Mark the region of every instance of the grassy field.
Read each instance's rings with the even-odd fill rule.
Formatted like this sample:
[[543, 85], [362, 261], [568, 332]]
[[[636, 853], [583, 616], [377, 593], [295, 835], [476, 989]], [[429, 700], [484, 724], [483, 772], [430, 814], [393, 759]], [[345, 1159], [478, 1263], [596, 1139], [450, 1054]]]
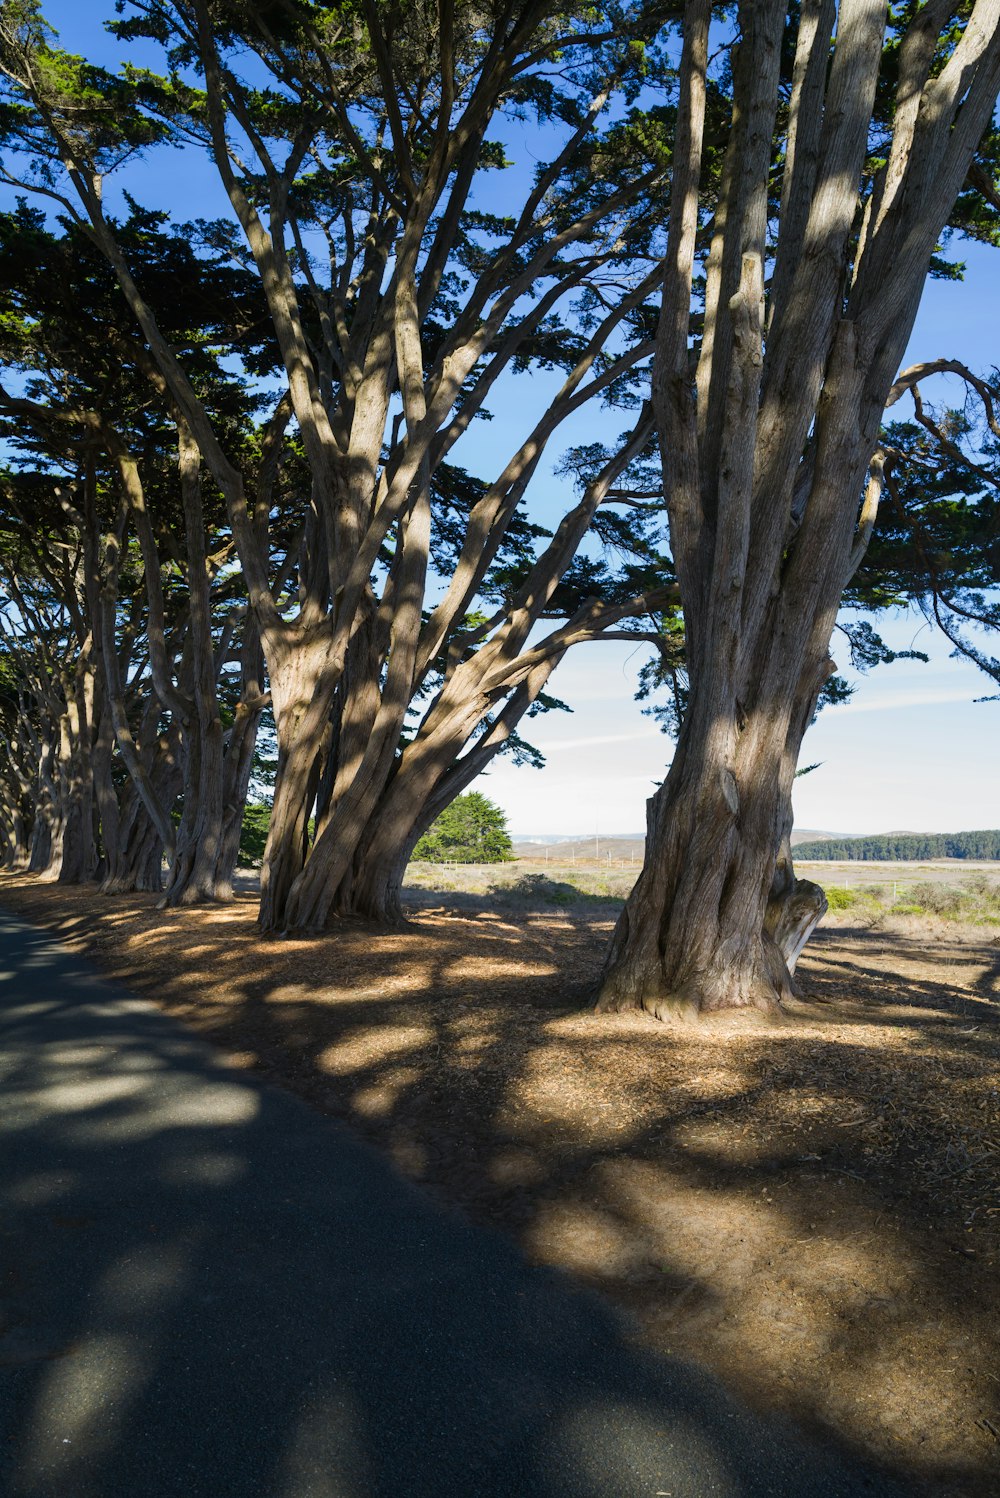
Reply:
[[[901, 929], [910, 929], [916, 921], [944, 921], [977, 927], [1000, 926], [1000, 868], [995, 864], [970, 865], [958, 860], [929, 863], [819, 863], [795, 865], [800, 876], [822, 884], [829, 901], [828, 923], [842, 915], [867, 928], [902, 922]], [[404, 885], [411, 901], [424, 907], [435, 904], [435, 896], [447, 896], [447, 903], [461, 905], [464, 895], [477, 903], [488, 897], [500, 909], [584, 908], [624, 903], [639, 869], [620, 859], [617, 866], [579, 860], [574, 863], [520, 859], [508, 863], [489, 865], [452, 865], [412, 863]]]

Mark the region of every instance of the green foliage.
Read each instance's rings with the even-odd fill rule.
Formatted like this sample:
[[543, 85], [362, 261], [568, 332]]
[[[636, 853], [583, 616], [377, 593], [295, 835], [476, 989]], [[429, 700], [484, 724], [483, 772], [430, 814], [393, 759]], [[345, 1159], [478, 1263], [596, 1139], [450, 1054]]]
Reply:
[[833, 913], [850, 912], [853, 919], [863, 926], [871, 929], [882, 925], [888, 913], [884, 897], [884, 891], [877, 885], [866, 885], [849, 888], [833, 885], [825, 888], [829, 911]]
[[914, 886], [908, 892], [909, 901], [919, 907], [925, 912], [953, 917], [958, 914], [962, 905], [962, 890], [957, 887], [925, 881]]
[[857, 889], [853, 889], [836, 886], [831, 886], [825, 889], [829, 911], [840, 911], [852, 908], [857, 903], [858, 893]]
[[259, 866], [262, 860], [269, 827], [271, 811], [270, 804], [247, 804], [244, 810], [239, 849], [239, 863], [244, 866]]
[[914, 861], [942, 858], [985, 860], [1000, 860], [1000, 830], [983, 830], [948, 834], [889, 834], [857, 838], [838, 838], [799, 844], [794, 849], [796, 861]]
[[884, 886], [864, 884], [846, 888], [835, 884], [825, 888], [829, 911], [833, 913], [849, 912], [864, 924], [880, 926], [889, 915], [922, 918], [934, 917], [974, 925], [1000, 925], [1000, 879], [979, 873], [956, 884], [947, 884], [926, 880], [898, 890], [892, 902], [888, 904], [888, 889]]
[[482, 794], [473, 792], [459, 797], [446, 809], [418, 842], [412, 855], [414, 859], [432, 862], [491, 863], [510, 861], [514, 856], [504, 811]]
[[973, 662], [987, 676], [1000, 685], [1000, 662], [976, 642], [976, 632], [1000, 630], [1000, 607], [994, 593], [1000, 560], [1000, 445], [987, 419], [1000, 394], [996, 370], [974, 389], [967, 383], [966, 409], [934, 410], [923, 393], [915, 401], [916, 422], [896, 421], [885, 426], [882, 439], [888, 456], [889, 486], [864, 563], [852, 582], [847, 601], [872, 610], [916, 602], [929, 622], [941, 630], [954, 647], [954, 653]]

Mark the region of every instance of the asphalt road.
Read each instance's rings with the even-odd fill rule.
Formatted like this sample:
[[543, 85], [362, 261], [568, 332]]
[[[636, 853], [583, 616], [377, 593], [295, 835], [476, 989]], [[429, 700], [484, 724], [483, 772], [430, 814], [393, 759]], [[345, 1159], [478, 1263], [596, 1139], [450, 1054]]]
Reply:
[[13, 1498], [468, 1498], [729, 1498], [901, 1494], [903, 1488], [738, 1407], [704, 1372], [635, 1349], [612, 1311], [551, 1273], [529, 1267], [504, 1238], [468, 1225], [402, 1179], [376, 1152], [295, 1100], [219, 1066], [210, 1049], [152, 1007], [99, 980], [85, 962], [11, 917], [0, 916], [0, 1492]]

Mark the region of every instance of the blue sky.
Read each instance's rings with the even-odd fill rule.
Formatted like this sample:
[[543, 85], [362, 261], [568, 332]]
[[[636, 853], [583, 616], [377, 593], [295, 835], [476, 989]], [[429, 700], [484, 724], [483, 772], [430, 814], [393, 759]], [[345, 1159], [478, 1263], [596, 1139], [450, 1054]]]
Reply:
[[[1000, 702], [976, 703], [991, 687], [970, 665], [949, 658], [950, 647], [914, 612], [879, 621], [880, 632], [896, 649], [917, 648], [931, 655], [929, 664], [902, 660], [859, 679], [833, 643], [842, 674], [858, 686], [850, 705], [823, 712], [805, 740], [804, 763], [821, 762], [819, 768], [796, 782], [796, 822], [801, 827], [861, 833], [892, 829], [951, 830], [1000, 826], [1000, 778], [997, 753]], [[633, 700], [636, 673], [645, 658], [641, 650], [612, 642], [577, 648], [557, 671], [551, 687], [575, 712], [551, 714], [528, 725], [529, 736], [548, 758], [542, 772], [500, 763], [476, 785], [503, 805], [516, 833], [638, 832], [645, 824], [644, 800], [665, 774], [672, 746]], [[968, 263], [965, 283], [928, 283], [906, 361], [947, 356], [984, 371], [1000, 360], [1000, 252], [956, 243], [951, 252]], [[213, 168], [194, 150], [155, 156], [129, 171], [129, 187], [148, 206], [169, 206], [176, 219], [222, 216], [229, 208]], [[523, 375], [507, 391], [493, 424], [477, 426], [464, 462], [486, 467], [509, 456], [544, 401], [546, 377]], [[126, 51], [103, 32], [101, 23], [113, 10], [112, 0], [50, 0], [44, 9], [66, 47], [112, 66]], [[589, 418], [581, 416], [551, 453], [555, 463], [563, 445], [595, 436]], [[550, 503], [555, 514], [566, 488], [553, 478]], [[138, 57], [131, 49], [132, 60], [158, 66], [155, 48]], [[610, 415], [608, 436], [625, 426], [623, 415]], [[947, 400], [948, 383], [941, 381], [934, 399]]]

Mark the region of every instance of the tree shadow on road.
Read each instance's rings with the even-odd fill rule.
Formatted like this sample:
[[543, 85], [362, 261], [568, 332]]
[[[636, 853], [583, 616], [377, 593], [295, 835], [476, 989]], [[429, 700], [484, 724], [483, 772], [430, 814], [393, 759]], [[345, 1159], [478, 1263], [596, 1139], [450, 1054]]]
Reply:
[[[996, 1006], [967, 986], [944, 996], [940, 982], [879, 978], [874, 948], [821, 939], [807, 981], [816, 1003], [785, 1027], [712, 1037], [637, 1019], [580, 1014], [603, 934], [569, 917], [513, 920], [488, 910], [384, 937], [352, 925], [331, 939], [258, 945], [249, 965], [232, 914], [202, 913], [163, 928], [123, 908], [105, 918], [121, 940], [120, 967], [202, 1027], [239, 1060], [364, 1132], [412, 1176], [478, 1220], [502, 1226], [539, 1262], [564, 1266], [623, 1306], [650, 1346], [708, 1364], [757, 1406], [783, 1410], [845, 1454], [877, 1455], [904, 1474], [905, 1491], [992, 1493], [999, 1470], [983, 1415], [997, 1423], [989, 1371], [999, 1364], [982, 1221], [966, 1236], [962, 1188], [979, 1183], [978, 1167], [938, 1181], [950, 1157], [948, 1098], [983, 1085], [997, 1057]], [[239, 1405], [246, 1375], [280, 1386], [280, 1410], [254, 1441], [271, 1449], [267, 1494], [357, 1493], [410, 1492], [549, 1494], [708, 1493], [715, 1473], [723, 1493], [809, 1492], [781, 1468], [788, 1432], [760, 1439], [697, 1368], [650, 1355], [609, 1312], [503, 1251], [511, 1276], [496, 1286], [489, 1239], [451, 1217], [456, 1239], [441, 1278], [427, 1204], [372, 1155], [343, 1183], [335, 1161], [307, 1146], [291, 1156], [288, 1223], [312, 1203], [318, 1285], [336, 1273], [343, 1241], [345, 1290], [333, 1306], [321, 1290], [304, 1332], [302, 1272], [282, 1260], [282, 1211], [264, 1227], [257, 1212], [273, 1112], [295, 1105], [265, 1089], [258, 1114], [233, 1129], [190, 1122], [147, 1143], [128, 1168], [149, 1182], [149, 1211], [162, 1181], [177, 1177], [182, 1219], [223, 1218], [222, 1239], [182, 1240], [153, 1372], [139, 1377], [133, 1431], [154, 1417], [159, 1378], [179, 1384], [165, 1407], [193, 1407], [172, 1359], [192, 1315], [210, 1328], [195, 1404], [209, 1398], [205, 1368], [229, 1357], [218, 1388]], [[219, 1268], [264, 1237], [264, 1279], [219, 1285]], [[327, 1488], [281, 1475], [289, 1462], [343, 1473], [348, 1449], [359, 1476]], [[654, 1464], [687, 1441], [698, 1455], [693, 1479]], [[823, 1492], [870, 1492], [856, 1468], [849, 1479], [822, 1474]], [[336, 1455], [306, 1457], [323, 1430], [344, 1432]], [[369, 1268], [391, 1288], [376, 1304], [357, 1285]], [[137, 1262], [170, 1260], [137, 1235]], [[225, 1313], [194, 1306], [206, 1283]], [[383, 1191], [402, 1189], [406, 1206], [376, 1206]], [[114, 1266], [95, 1261], [88, 1282], [100, 1286]], [[220, 1157], [210, 1182], [190, 1173]], [[59, 1215], [76, 1216], [72, 1190]]]
[[837, 1458], [803, 1453], [789, 1427], [743, 1414], [704, 1372], [634, 1347], [609, 1309], [521, 1258], [512, 1245], [441, 1209], [366, 1146], [287, 1096], [221, 1069], [199, 1044], [146, 1006], [124, 1008], [78, 959], [53, 951], [41, 937], [4, 932], [3, 1093], [6, 1123], [2, 1170], [4, 1324], [0, 1344], [3, 1433], [0, 1484], [8, 1494], [108, 1498], [111, 1494], [374, 1498], [389, 1494], [625, 1497], [634, 1493], [853, 1493], [880, 1489]]

